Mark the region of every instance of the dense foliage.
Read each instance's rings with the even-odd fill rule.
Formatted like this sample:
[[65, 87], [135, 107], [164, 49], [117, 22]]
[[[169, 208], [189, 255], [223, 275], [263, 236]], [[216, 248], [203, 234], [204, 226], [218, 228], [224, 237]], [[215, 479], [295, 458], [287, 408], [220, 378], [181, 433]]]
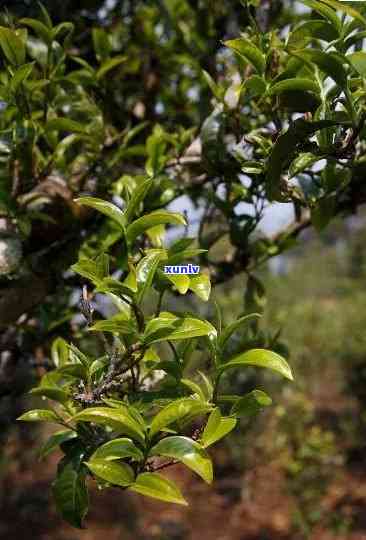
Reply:
[[[155, 455], [181, 461], [209, 482], [213, 474], [205, 448], [232, 430], [238, 417], [269, 403], [269, 397], [257, 391], [243, 397], [220, 395], [220, 378], [227, 369], [249, 364], [270, 367], [291, 378], [287, 362], [275, 352], [277, 336], [259, 332], [254, 313], [262, 310], [263, 286], [254, 274], [258, 266], [292, 246], [300, 233], [311, 224], [321, 231], [335, 215], [353, 213], [363, 201], [366, 54], [362, 51], [366, 22], [361, 10], [335, 0], [302, 0], [308, 11], [299, 11], [297, 3], [251, 1], [239, 6], [167, 0], [160, 3], [138, 2], [87, 12], [95, 27], [82, 31], [84, 11], [77, 12], [74, 23], [52, 20], [42, 5], [35, 19], [4, 13], [0, 34], [2, 61], [0, 96], [2, 101], [1, 138], [0, 323], [4, 362], [41, 359], [46, 365], [51, 342], [54, 367], [33, 392], [59, 402], [59, 408], [26, 412], [24, 420], [52, 420], [68, 429], [53, 436], [42, 452], [46, 453], [60, 444], [66, 455], [59, 467], [54, 493], [65, 518], [79, 526], [87, 508], [85, 476], [90, 473], [103, 485], [109, 483], [175, 502], [185, 502], [176, 487], [156, 472]], [[194, 293], [207, 302], [211, 286], [227, 281], [243, 271], [248, 277], [242, 317], [223, 329], [218, 307], [216, 327], [203, 317], [180, 308], [165, 311], [163, 295]], [[267, 207], [273, 202], [293, 205], [294, 223], [275, 237], [265, 237], [258, 229]], [[202, 269], [198, 276], [164, 274], [163, 266], [180, 264], [197, 257]], [[75, 289], [84, 286], [81, 307], [87, 327], [77, 318], [70, 302]], [[245, 343], [225, 349], [233, 333], [249, 322]], [[118, 314], [101, 320], [104, 307], [100, 292], [115, 304]], [[193, 379], [186, 373], [198, 354], [206, 371]], [[174, 232], [180, 240], [165, 240], [165, 226], [186, 227]], [[166, 208], [174, 203], [176, 209], [188, 208], [186, 219]], [[85, 350], [66, 344], [70, 337], [83, 343]], [[92, 337], [86, 340], [84, 329], [101, 336], [101, 345]], [[1, 393], [14, 393], [14, 385], [6, 381]], [[219, 241], [226, 241], [226, 253], [220, 257]], [[195, 230], [185, 221], [199, 220]], [[152, 308], [153, 292], [157, 293], [157, 306]], [[84, 281], [92, 281], [92, 294]]]

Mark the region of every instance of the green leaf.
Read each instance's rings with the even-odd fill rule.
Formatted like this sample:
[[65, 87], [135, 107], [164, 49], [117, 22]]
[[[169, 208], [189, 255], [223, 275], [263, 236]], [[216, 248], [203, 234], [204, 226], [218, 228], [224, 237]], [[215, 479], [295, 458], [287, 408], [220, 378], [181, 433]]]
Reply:
[[146, 215], [145, 215], [131, 223], [127, 228], [127, 240], [132, 244], [139, 235], [143, 234], [147, 230], [158, 225], [166, 224], [179, 225], [186, 225], [185, 218], [181, 214], [169, 212], [161, 210], [158, 210]]
[[10, 82], [10, 88], [13, 93], [16, 93], [19, 88], [22, 84], [24, 82], [28, 79], [32, 72], [33, 71], [34, 63], [29, 63], [23, 65], [16, 70]]
[[128, 465], [124, 463], [116, 463], [103, 459], [93, 459], [85, 463], [92, 473], [96, 476], [112, 484], [124, 487], [128, 486], [133, 483], [134, 479], [134, 474], [132, 468]]
[[253, 75], [248, 79], [244, 82], [244, 88], [253, 96], [260, 96], [264, 94], [266, 90], [266, 84], [265, 80], [261, 77], [257, 75]]
[[172, 283], [173, 283], [176, 288], [180, 294], [186, 294], [189, 288], [190, 284], [190, 277], [186, 275], [182, 275], [164, 274], [164, 277]]
[[318, 66], [318, 68], [331, 78], [344, 90], [347, 86], [347, 73], [339, 57], [332, 53], [325, 53], [325, 52], [313, 49], [304, 49], [291, 53], [302, 59], [307, 60]]
[[271, 152], [267, 165], [267, 195], [270, 200], [280, 197], [279, 190], [281, 175], [282, 171], [285, 166], [293, 157], [299, 146], [317, 131], [321, 129], [334, 126], [339, 124], [339, 122], [327, 120], [322, 120], [315, 122], [309, 122], [301, 118], [294, 121], [290, 126], [287, 131], [279, 136]]
[[328, 19], [337, 31], [340, 35], [342, 28], [342, 24], [335, 11], [324, 2], [323, 1], [307, 0], [301, 0], [301, 4], [302, 3], [307, 6], [321, 15], [325, 18]]
[[57, 432], [50, 436], [46, 443], [42, 446], [39, 452], [39, 458], [44, 459], [48, 455], [59, 448], [60, 445], [65, 442], [77, 438], [77, 433], [73, 431], [69, 430], [63, 430], [58, 432]]
[[307, 78], [299, 78], [292, 78], [283, 80], [276, 83], [271, 86], [268, 91], [268, 95], [278, 95], [285, 92], [292, 91], [308, 91], [312, 92], [316, 94], [320, 93], [320, 89], [318, 84], [312, 80]]
[[190, 276], [190, 282], [189, 289], [193, 291], [196, 295], [204, 301], [207, 302], [209, 299], [211, 291], [211, 284], [210, 279], [208, 275], [204, 273], [197, 276]]
[[60, 403], [65, 403], [70, 398], [69, 394], [65, 391], [58, 387], [48, 386], [50, 387], [44, 386], [40, 386], [36, 388], [34, 388], [29, 392], [35, 395], [40, 396], [47, 397], [48, 399], [56, 401]]
[[223, 417], [221, 415], [219, 408], [215, 408], [211, 413], [202, 435], [201, 442], [204, 448], [210, 446], [218, 441], [224, 437], [235, 428], [237, 422], [235, 418]]
[[136, 296], [138, 303], [142, 303], [141, 302], [146, 293], [150, 289], [156, 271], [160, 261], [164, 254], [164, 250], [153, 250], [144, 257], [138, 264], [136, 270], [136, 274], [138, 289]]
[[206, 397], [205, 393], [197, 383], [189, 379], [183, 378], [181, 380], [180, 378], [180, 383], [187, 387], [188, 388], [202, 400], [205, 401]]
[[243, 37], [237, 39], [225, 41], [223, 44], [233, 50], [241, 56], [255, 68], [260, 75], [264, 72], [266, 66], [266, 62], [264, 54], [250, 41]]
[[175, 484], [158, 473], [143, 473], [138, 475], [135, 482], [129, 489], [143, 495], [168, 502], [184, 505], [188, 504]]
[[302, 153], [294, 159], [289, 168], [289, 178], [293, 178], [303, 171], [312, 167], [315, 163], [322, 158], [314, 155], [310, 153]]
[[98, 285], [102, 282], [104, 275], [104, 271], [101, 271], [101, 265], [98, 266], [97, 260], [88, 259], [86, 258], [82, 258], [76, 263], [71, 267], [72, 270], [82, 276], [90, 280], [95, 284]]
[[52, 31], [44, 24], [40, 21], [35, 19], [27, 18], [23, 18], [18, 22], [21, 24], [29, 27], [35, 32], [38, 37], [42, 40], [49, 46], [52, 44]]
[[272, 403], [272, 399], [264, 392], [259, 390], [254, 390], [235, 402], [231, 410], [231, 414], [239, 418], [245, 416], [252, 416], [256, 414], [265, 407], [269, 407]]
[[95, 209], [107, 216], [120, 225], [123, 230], [126, 222], [124, 214], [117, 206], [112, 203], [103, 200], [98, 198], [90, 197], [81, 197], [74, 200], [79, 204], [84, 205]]
[[88, 329], [91, 331], [95, 331], [108, 332], [120, 334], [125, 334], [129, 335], [134, 332], [134, 328], [131, 321], [125, 320], [121, 318], [118, 314], [116, 317], [109, 319], [97, 321], [93, 326]]
[[362, 25], [366, 26], [366, 20], [359, 11], [358, 11], [352, 7], [347, 5], [346, 3], [335, 0], [322, 0], [322, 2], [333, 8], [338, 11], [341, 11], [346, 14], [354, 18], [359, 21]]
[[72, 463], [68, 463], [61, 471], [58, 475], [53, 485], [53, 493], [58, 511], [62, 514], [63, 519], [75, 527], [82, 528], [82, 523], [88, 511], [88, 494], [85, 479], [85, 474], [74, 469]]
[[203, 70], [202, 69], [202, 74], [205, 81], [206, 82], [215, 98], [219, 101], [221, 101], [223, 96], [223, 89], [218, 85], [215, 82], [207, 71]]
[[314, 40], [314, 38], [318, 39], [322, 39], [329, 42], [337, 39], [339, 34], [337, 29], [331, 24], [323, 20], [315, 20], [311, 19], [302, 23], [293, 30], [289, 36], [288, 41], [288, 45], [290, 46], [294, 45], [299, 47], [304, 46], [310, 41]]
[[92, 36], [94, 48], [97, 57], [100, 62], [105, 61], [109, 56], [112, 51], [112, 46], [108, 35], [106, 31], [102, 28], [92, 28]]
[[228, 340], [234, 332], [238, 330], [240, 326], [245, 325], [253, 320], [261, 317], [261, 314], [257, 313], [252, 313], [241, 317], [226, 327], [219, 338], [218, 343], [219, 347], [223, 348]]
[[72, 420], [75, 422], [91, 422], [103, 425], [109, 425], [116, 430], [131, 436], [133, 438], [144, 444], [145, 438], [140, 425], [126, 409], [119, 409], [103, 407], [92, 407], [82, 411], [74, 416]]
[[362, 77], [366, 78], [366, 53], [362, 51], [358, 51], [348, 55], [347, 56], [346, 58], [354, 68]]
[[54, 364], [56, 368], [60, 367], [68, 363], [69, 355], [69, 351], [67, 342], [63, 338], [57, 337], [53, 342], [51, 348], [51, 357]]
[[172, 402], [162, 409], [152, 420], [150, 428], [150, 435], [153, 436], [164, 428], [175, 422], [193, 414], [199, 415], [206, 411], [210, 407], [205, 403], [193, 398], [183, 398]]
[[96, 74], [96, 76], [97, 80], [101, 80], [103, 78], [112, 70], [119, 66], [128, 59], [127, 58], [126, 56], [119, 55], [112, 58], [108, 59], [102, 63]]
[[103, 279], [99, 282], [95, 292], [109, 292], [121, 296], [126, 295], [124, 296], [132, 297], [136, 291], [130, 288], [126, 283], [126, 281], [122, 283], [117, 280], [113, 278], [108, 277]]
[[213, 477], [213, 471], [211, 459], [199, 443], [187, 437], [181, 436], [174, 436], [170, 437], [167, 437], [158, 442], [149, 452], [150, 456], [158, 455], [178, 460], [194, 471], [208, 483], [212, 483]]
[[44, 23], [46, 26], [48, 28], [52, 29], [53, 25], [52, 26], [52, 21], [49, 14], [46, 9], [40, 1], [37, 2], [37, 3], [40, 9], [40, 18], [42, 18]]
[[55, 118], [48, 121], [45, 127], [46, 131], [61, 131], [82, 134], [86, 134], [87, 130], [85, 126], [73, 120], [67, 118], [63, 118], [59, 117], [60, 118]]
[[190, 317], [183, 317], [181, 318], [173, 316], [170, 314], [162, 314], [158, 317], [153, 319], [147, 324], [143, 338], [144, 342], [147, 344], [160, 341], [169, 340], [173, 341], [175, 340], [190, 339], [194, 337], [207, 336], [211, 336], [216, 337], [217, 333], [215, 328], [207, 321], [204, 321]]
[[108, 442], [97, 448], [89, 460], [93, 461], [97, 459], [102, 459], [107, 461], [111, 461], [126, 458], [132, 458], [136, 461], [143, 461], [144, 456], [141, 450], [137, 448], [131, 439], [125, 438], [118, 438]]
[[17, 418], [17, 420], [30, 422], [41, 421], [56, 423], [59, 423], [60, 421], [56, 414], [52, 410], [36, 409], [27, 412]]
[[5, 27], [0, 27], [0, 46], [5, 56], [9, 62], [13, 65], [19, 65], [24, 64], [25, 60], [25, 46], [23, 41], [16, 32]]
[[293, 380], [291, 369], [285, 359], [275, 352], [263, 349], [252, 349], [235, 357], [225, 364], [220, 366], [220, 371], [225, 371], [232, 368], [236, 368], [247, 365], [261, 367], [275, 371], [279, 373], [289, 380]]
[[[57, 39], [60, 35], [60, 34], [64, 33], [66, 34], [65, 39], [70, 38], [75, 28], [73, 23], [69, 22], [62, 22], [55, 27], [52, 32], [52, 38], [53, 40]], [[64, 48], [65, 46], [65, 41], [64, 43]]]
[[129, 201], [126, 207], [124, 212], [126, 220], [128, 223], [137, 212], [138, 212], [140, 204], [142, 203], [150, 189], [152, 185], [153, 181], [152, 179], [148, 179], [137, 185], [137, 186], [132, 193]]

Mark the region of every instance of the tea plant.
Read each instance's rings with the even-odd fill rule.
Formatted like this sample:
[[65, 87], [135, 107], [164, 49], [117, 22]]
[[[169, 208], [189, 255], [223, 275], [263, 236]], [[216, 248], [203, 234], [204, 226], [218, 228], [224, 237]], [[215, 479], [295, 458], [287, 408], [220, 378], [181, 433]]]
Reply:
[[[22, 415], [19, 420], [52, 422], [66, 428], [50, 437], [40, 453], [43, 457], [60, 446], [66, 456], [60, 462], [53, 490], [57, 505], [65, 519], [76, 526], [81, 526], [88, 504], [86, 476], [93, 476], [101, 487], [113, 485], [168, 502], [187, 504], [176, 485], [157, 471], [181, 462], [211, 484], [213, 478], [213, 468], [207, 449], [234, 429], [240, 417], [269, 404], [271, 400], [263, 392], [256, 390], [244, 396], [221, 394], [220, 381], [227, 371], [252, 366], [266, 367], [292, 380], [291, 370], [283, 357], [267, 349], [249, 349], [228, 359], [226, 348], [233, 333], [241, 326], [256, 318], [258, 314], [246, 315], [225, 328], [215, 328], [210, 322], [191, 313], [163, 311], [163, 294], [173, 288], [183, 295], [190, 289], [206, 302], [210, 294], [210, 279], [204, 272], [196, 276], [165, 274], [162, 269], [164, 265], [175, 265], [197, 255], [201, 250], [192, 247], [193, 239], [184, 237], [165, 247], [144, 247], [143, 237], [161, 245], [161, 227], [168, 223], [185, 225], [182, 215], [161, 210], [142, 212], [141, 208], [154, 183], [153, 177], [139, 183], [128, 198], [123, 211], [113, 204], [93, 197], [81, 197], [75, 202], [91, 207], [108, 216], [122, 230], [120, 278], [110, 274], [108, 254], [102, 253], [94, 259], [83, 257], [71, 269], [91, 281], [96, 293], [104, 293], [118, 305], [118, 313], [110, 318], [95, 320], [86, 285], [84, 289], [81, 305], [90, 332], [97, 332], [104, 343], [105, 354], [98, 358], [91, 357], [60, 338], [54, 342], [52, 351], [55, 369], [46, 374], [32, 393], [55, 402], [54, 408], [32, 410]], [[209, 358], [209, 369], [190, 378], [185, 374], [190, 358], [199, 343]], [[145, 313], [143, 299], [152, 286], [160, 292], [155, 314]]]

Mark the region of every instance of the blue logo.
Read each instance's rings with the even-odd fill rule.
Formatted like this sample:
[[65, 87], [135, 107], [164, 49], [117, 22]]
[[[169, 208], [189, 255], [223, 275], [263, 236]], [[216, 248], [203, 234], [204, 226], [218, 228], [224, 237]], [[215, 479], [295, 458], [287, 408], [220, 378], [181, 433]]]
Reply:
[[200, 266], [189, 263], [190, 264], [184, 265], [177, 265], [173, 266], [169, 265], [164, 266], [164, 270], [165, 274], [187, 274], [194, 275], [198, 274], [200, 270]]

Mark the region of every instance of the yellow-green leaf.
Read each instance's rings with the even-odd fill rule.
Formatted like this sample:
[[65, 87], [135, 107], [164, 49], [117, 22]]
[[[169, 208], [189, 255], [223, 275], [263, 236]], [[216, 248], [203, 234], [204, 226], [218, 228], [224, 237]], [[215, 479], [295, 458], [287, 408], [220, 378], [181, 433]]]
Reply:
[[172, 437], [167, 437], [158, 442], [150, 451], [149, 455], [151, 456], [158, 455], [175, 459], [181, 462], [191, 469], [204, 479], [208, 483], [212, 483], [213, 477], [213, 471], [211, 459], [203, 448], [195, 441], [187, 437], [181, 436], [170, 436]]
[[275, 352], [264, 349], [252, 349], [235, 357], [225, 364], [219, 367], [222, 372], [233, 368], [238, 368], [244, 366], [254, 366], [266, 368], [275, 371], [279, 373], [289, 380], [293, 380], [293, 376], [290, 367], [284, 358]]
[[129, 489], [143, 495], [164, 501], [184, 505], [188, 504], [175, 484], [158, 473], [142, 473], [137, 477], [135, 482]]

